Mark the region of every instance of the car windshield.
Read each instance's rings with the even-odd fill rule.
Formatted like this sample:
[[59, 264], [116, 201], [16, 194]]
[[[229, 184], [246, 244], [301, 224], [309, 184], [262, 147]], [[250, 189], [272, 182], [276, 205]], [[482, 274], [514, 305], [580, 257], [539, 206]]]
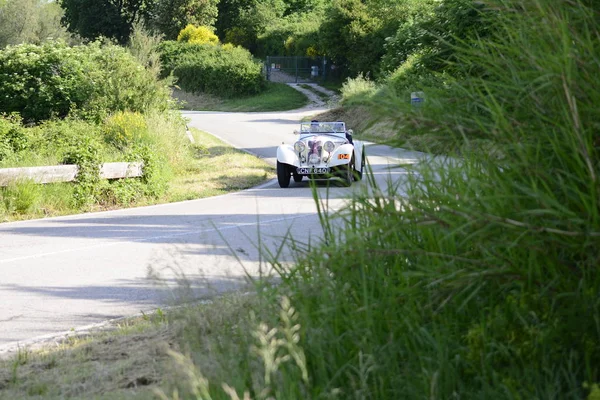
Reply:
[[301, 125], [301, 134], [312, 134], [316, 133], [321, 134], [330, 134], [338, 136], [344, 136], [346, 131], [344, 122], [302, 122]]

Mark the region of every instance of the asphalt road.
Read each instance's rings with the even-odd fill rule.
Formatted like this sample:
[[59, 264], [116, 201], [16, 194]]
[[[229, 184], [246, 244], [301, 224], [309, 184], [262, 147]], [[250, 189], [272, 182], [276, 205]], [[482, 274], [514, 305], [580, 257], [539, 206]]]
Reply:
[[[134, 314], [195, 297], [219, 292], [243, 285], [248, 276], [258, 276], [269, 268], [264, 260], [265, 252], [283, 250], [282, 259], [290, 263], [291, 257], [283, 239], [287, 234], [306, 241], [321, 235], [311, 190], [307, 182], [292, 183], [288, 189], [280, 189], [275, 180], [253, 189], [229, 195], [170, 204], [64, 217], [0, 224], [0, 356], [22, 346], [106, 320]], [[314, 113], [314, 108], [302, 111], [271, 113], [248, 113], [186, 112], [190, 125], [216, 135], [227, 142], [275, 163], [276, 147], [283, 142], [293, 143], [296, 138], [292, 133], [301, 117]], [[423, 155], [371, 144], [367, 149], [368, 159], [378, 180], [383, 183], [389, 176], [396, 180], [405, 178], [407, 172], [400, 169], [388, 169], [389, 165], [402, 162], [415, 162]], [[354, 191], [366, 189], [364, 180], [350, 188], [321, 186], [318, 190], [329, 197], [328, 207], [338, 209]]]

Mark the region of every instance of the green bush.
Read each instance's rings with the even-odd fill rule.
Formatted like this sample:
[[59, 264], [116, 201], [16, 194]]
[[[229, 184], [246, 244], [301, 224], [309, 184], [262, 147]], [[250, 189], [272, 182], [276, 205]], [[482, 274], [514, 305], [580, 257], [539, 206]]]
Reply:
[[12, 115], [6, 116], [0, 115], [0, 161], [1, 161], [10, 155], [24, 150], [30, 145], [27, 137], [25, 134], [21, 124], [21, 118], [17, 113]]
[[106, 141], [117, 148], [122, 149], [128, 146], [134, 145], [142, 141], [144, 137], [148, 137], [148, 128], [144, 116], [138, 113], [126, 112], [118, 112], [107, 118], [102, 127]]
[[190, 43], [166, 42], [161, 46], [161, 60], [165, 69], [163, 73], [171, 71], [177, 79], [177, 83], [183, 90], [193, 93], [204, 92], [226, 97], [250, 95], [258, 93], [265, 88], [265, 80], [262, 74], [262, 65], [254, 60], [248, 51], [240, 47], [188, 44]]
[[75, 190], [73, 199], [75, 207], [84, 207], [95, 202], [98, 193], [100, 178], [100, 168], [103, 161], [100, 157], [100, 147], [97, 139], [93, 137], [83, 136], [77, 144], [68, 148], [62, 161], [65, 164], [74, 164], [78, 166], [78, 170], [76, 180], [76, 190]]
[[210, 28], [205, 26], [201, 26], [197, 27], [189, 23], [184, 29], [182, 29], [177, 38], [177, 41], [185, 42], [193, 44], [211, 44], [215, 45], [219, 44], [219, 39]]
[[361, 74], [355, 78], [350, 78], [345, 82], [343, 83], [341, 91], [342, 95], [342, 102], [345, 104], [350, 103], [354, 100], [363, 101], [367, 100], [376, 93], [377, 89], [376, 83]]
[[27, 128], [35, 131], [35, 133], [31, 132], [30, 135], [35, 137], [32, 141], [32, 145], [31, 150], [41, 155], [54, 157], [56, 163], [67, 164], [69, 158], [68, 154], [73, 153], [79, 147], [84, 147], [91, 144], [99, 153], [98, 158], [105, 158], [110, 151], [108, 147], [103, 144], [101, 129], [97, 124], [83, 120], [73, 119], [66, 119], [64, 120], [56, 120], [46, 121], [35, 128]]
[[313, 56], [322, 55], [322, 51], [320, 51], [318, 31], [323, 19], [322, 12], [317, 11], [305, 14], [293, 14], [285, 17], [270, 24], [265, 28], [265, 32], [261, 33], [257, 39], [257, 48], [256, 55], [262, 57], [279, 55], [292, 56]]
[[425, 69], [440, 72], [447, 69], [452, 69], [457, 60], [455, 56], [458, 45], [468, 40], [485, 37], [494, 30], [494, 22], [498, 13], [492, 12], [493, 7], [485, 7], [484, 3], [476, 2], [469, 0], [445, 0], [438, 2], [423, 2], [423, 6], [415, 7], [413, 17], [406, 20], [399, 28], [395, 34], [386, 40], [385, 53], [380, 61], [382, 70], [388, 72], [393, 71], [409, 59], [411, 55], [416, 53], [420, 54], [420, 62]]
[[71, 47], [59, 42], [49, 42], [42, 45], [21, 45], [7, 48], [0, 53], [0, 112], [18, 112], [24, 120], [37, 122], [55, 117], [63, 118], [69, 115], [77, 115], [94, 120], [99, 121], [112, 112], [127, 110], [137, 112], [142, 112], [152, 109], [166, 110], [170, 105], [170, 96], [166, 83], [158, 81], [156, 76], [142, 66], [123, 48], [113, 45], [103, 45], [97, 42], [83, 46]]

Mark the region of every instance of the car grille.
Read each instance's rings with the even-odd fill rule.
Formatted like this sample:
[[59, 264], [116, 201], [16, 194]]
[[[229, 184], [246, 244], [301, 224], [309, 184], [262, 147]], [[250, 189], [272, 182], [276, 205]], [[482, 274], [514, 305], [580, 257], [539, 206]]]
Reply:
[[317, 164], [321, 162], [322, 156], [322, 141], [318, 140], [314, 141], [310, 140], [306, 143], [308, 144], [307, 153], [307, 160], [308, 164]]

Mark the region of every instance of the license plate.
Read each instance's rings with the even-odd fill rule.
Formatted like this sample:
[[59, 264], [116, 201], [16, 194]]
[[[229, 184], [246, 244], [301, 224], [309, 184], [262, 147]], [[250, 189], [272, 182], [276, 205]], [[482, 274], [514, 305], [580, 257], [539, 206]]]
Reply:
[[325, 174], [329, 173], [329, 168], [325, 167], [319, 167], [321, 168], [313, 167], [300, 167], [302, 168], [297, 168], [297, 173], [301, 175], [323, 174]]

